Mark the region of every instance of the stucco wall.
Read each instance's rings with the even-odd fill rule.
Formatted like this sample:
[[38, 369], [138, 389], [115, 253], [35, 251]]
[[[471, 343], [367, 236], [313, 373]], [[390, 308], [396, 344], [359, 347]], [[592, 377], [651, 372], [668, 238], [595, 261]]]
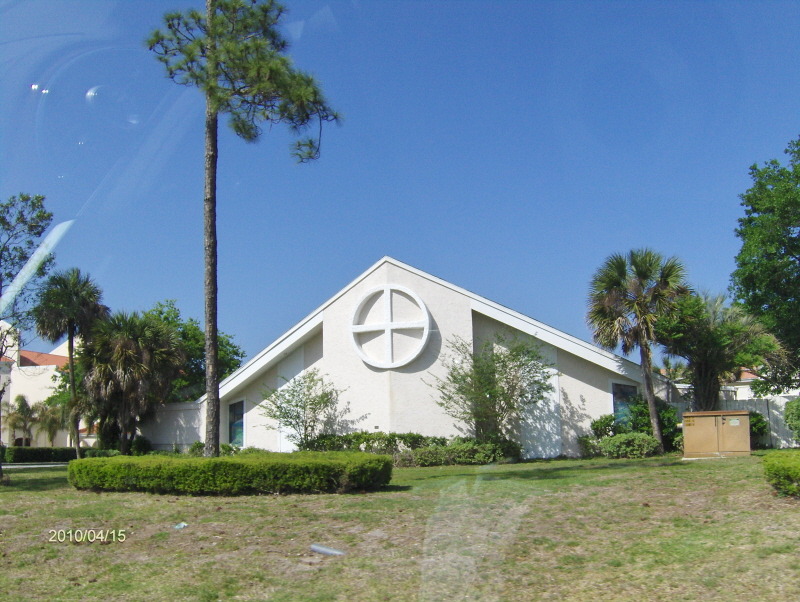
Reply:
[[559, 391], [561, 407], [562, 443], [563, 455], [579, 456], [579, 450], [577, 440], [578, 436], [591, 434], [590, 425], [591, 421], [605, 414], [613, 413], [612, 383], [619, 383], [640, 387], [638, 383], [563, 350], [558, 350], [558, 367], [561, 374]]
[[[444, 376], [443, 368], [438, 360], [447, 340], [456, 335], [466, 338], [471, 336], [471, 311], [468, 299], [436, 283], [393, 265], [388, 265], [374, 272], [340, 297], [324, 311], [324, 352], [320, 362], [321, 370], [335, 377], [335, 385], [348, 388], [341, 398], [350, 403], [352, 417], [367, 416], [356, 427], [370, 431], [418, 432], [428, 435], [457, 435], [451, 420], [435, 402], [435, 391], [429, 383], [434, 383], [433, 375]], [[376, 368], [365, 363], [356, 351], [350, 326], [357, 306], [364, 295], [376, 287], [389, 284], [397, 285], [409, 288], [423, 300], [431, 317], [431, 328], [429, 338], [421, 354], [408, 364], [394, 369]]]
[[157, 411], [154, 417], [140, 424], [140, 433], [152, 442], [154, 449], [171, 450], [173, 445], [177, 445], [183, 451], [196, 441], [202, 441], [205, 437], [205, 403], [174, 403], [166, 404]]

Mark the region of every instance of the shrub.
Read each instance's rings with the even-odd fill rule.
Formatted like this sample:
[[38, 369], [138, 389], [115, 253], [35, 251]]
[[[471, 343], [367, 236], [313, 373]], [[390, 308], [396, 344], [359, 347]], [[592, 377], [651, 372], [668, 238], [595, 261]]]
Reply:
[[798, 398], [788, 402], [785, 407], [784, 418], [785, 423], [789, 429], [793, 432], [795, 440], [800, 441], [800, 396]]
[[800, 451], [776, 451], [765, 455], [763, 459], [763, 463], [766, 479], [771, 486], [780, 494], [800, 497]]
[[749, 411], [750, 437], [760, 437], [769, 433], [769, 426], [767, 421], [761, 413], [754, 411]]
[[617, 424], [615, 416], [612, 414], [608, 414], [600, 417], [590, 423], [590, 427], [596, 439], [600, 439], [618, 434], [619, 434], [621, 425]]
[[749, 411], [749, 426], [751, 446], [752, 449], [757, 449], [763, 447], [761, 439], [769, 433], [769, 424], [768, 422], [761, 413], [754, 411]]
[[92, 458], [71, 462], [68, 471], [69, 482], [78, 489], [121, 491], [143, 491], [156, 493], [207, 495], [234, 495], [249, 494], [343, 492], [358, 490], [373, 490], [387, 485], [391, 479], [392, 463], [389, 457], [370, 454], [302, 452], [288, 454], [261, 452], [244, 455], [216, 458], [177, 458], [157, 455], [134, 457]]
[[[658, 397], [656, 403], [659, 424], [661, 429], [665, 451], [675, 451], [674, 445], [675, 437], [682, 432], [677, 427], [678, 420], [677, 410]], [[652, 435], [652, 428], [650, 420], [649, 410], [646, 400], [640, 395], [632, 398], [629, 406], [630, 418], [626, 425], [628, 429], [617, 430], [617, 434], [628, 431]]]
[[196, 441], [190, 445], [187, 451], [187, 454], [192, 457], [202, 457], [204, 452], [204, 443], [201, 441]]
[[600, 440], [598, 445], [602, 454], [607, 457], [612, 458], [642, 458], [656, 454], [659, 447], [657, 440], [651, 435], [637, 432], [624, 433]]
[[346, 434], [322, 434], [307, 442], [307, 449], [318, 451], [347, 451], [352, 450], [383, 454], [397, 454], [406, 449], [416, 449], [422, 447], [439, 445], [443, 446], [447, 444], [446, 438], [425, 436], [417, 433], [392, 433], [360, 431]]
[[131, 455], [137, 456], [144, 455], [152, 451], [152, 445], [149, 439], [145, 437], [137, 434], [131, 444]]
[[118, 450], [110, 449], [101, 449], [89, 448], [83, 451], [83, 458], [93, 458], [112, 457], [120, 455], [122, 453]]
[[11, 446], [6, 448], [5, 453], [5, 462], [10, 463], [45, 462], [66, 462], [76, 459], [76, 453], [74, 448], [46, 447], [17, 447]]
[[[579, 453], [582, 458], [589, 458], [601, 455], [599, 444], [599, 438], [591, 435], [583, 435], [578, 437]], [[592, 428], [593, 432], [594, 428]]]
[[401, 467], [418, 467], [460, 464], [465, 465], [481, 465], [493, 463], [500, 463], [518, 460], [521, 454], [521, 449], [518, 444], [504, 439], [480, 443], [472, 438], [463, 438], [457, 437], [445, 446], [437, 445], [404, 450], [394, 455], [395, 465]]
[[220, 444], [219, 455], [222, 456], [232, 456], [238, 454], [241, 450], [241, 448], [237, 446], [225, 443]]

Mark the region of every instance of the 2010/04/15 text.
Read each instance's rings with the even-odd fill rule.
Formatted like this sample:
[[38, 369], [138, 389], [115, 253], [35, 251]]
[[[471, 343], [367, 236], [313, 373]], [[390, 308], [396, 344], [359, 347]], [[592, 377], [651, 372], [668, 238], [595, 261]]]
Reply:
[[116, 542], [121, 543], [125, 541], [126, 537], [126, 529], [119, 529], [50, 529], [48, 542], [63, 543], [67, 542], [74, 543]]

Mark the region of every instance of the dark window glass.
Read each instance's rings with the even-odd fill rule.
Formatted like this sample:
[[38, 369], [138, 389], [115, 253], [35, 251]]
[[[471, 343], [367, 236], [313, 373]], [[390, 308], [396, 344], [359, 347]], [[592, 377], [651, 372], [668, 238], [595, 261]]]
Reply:
[[229, 443], [232, 445], [243, 446], [244, 417], [244, 402], [240, 401], [229, 405]]
[[612, 383], [613, 407], [616, 422], [622, 424], [629, 424], [631, 420], [631, 410], [630, 412], [631, 399], [637, 395], [638, 390], [636, 386], [616, 383]]

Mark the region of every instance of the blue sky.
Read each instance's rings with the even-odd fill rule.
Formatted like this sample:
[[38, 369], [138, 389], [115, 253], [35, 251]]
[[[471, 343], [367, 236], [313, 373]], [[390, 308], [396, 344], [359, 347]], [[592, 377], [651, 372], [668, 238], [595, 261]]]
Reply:
[[[386, 254], [583, 339], [592, 339], [584, 318], [590, 276], [610, 253], [646, 246], [683, 259], [694, 287], [725, 292], [740, 244], [733, 231], [743, 213], [738, 196], [750, 186], [749, 165], [781, 157], [788, 142], [800, 135], [800, 2], [738, 2], [350, 1], [291, 1], [285, 29], [296, 66], [315, 75], [344, 122], [325, 131], [321, 160], [300, 166], [289, 156], [290, 135], [275, 127], [256, 144], [245, 144], [223, 129], [219, 170], [219, 326], [252, 356]], [[112, 310], [144, 310], [163, 299], [175, 299], [184, 316], [202, 319], [202, 95], [172, 83], [142, 42], [167, 10], [201, 6], [202, 2], [131, 0], [0, 0], [0, 198], [21, 192], [45, 195], [56, 222], [76, 220], [55, 251], [58, 268], [80, 267], [99, 283]], [[49, 343], [34, 340], [28, 347], [47, 351]]]

